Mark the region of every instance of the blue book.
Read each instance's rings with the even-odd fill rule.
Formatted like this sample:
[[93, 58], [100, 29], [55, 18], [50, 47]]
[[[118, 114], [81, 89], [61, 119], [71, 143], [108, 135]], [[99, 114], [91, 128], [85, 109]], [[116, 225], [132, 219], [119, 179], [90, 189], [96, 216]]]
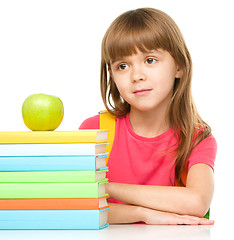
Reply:
[[0, 229], [3, 230], [97, 230], [102, 229], [108, 226], [107, 219], [107, 215], [109, 208], [99, 210], [0, 210]]
[[105, 154], [106, 152], [106, 145], [109, 143], [58, 143], [52, 144], [54, 143], [51, 143], [47, 144], [0, 144], [0, 155], [3, 156], [51, 156], [82, 155], [88, 155]]
[[79, 170], [83, 171], [102, 170], [109, 169], [106, 165], [106, 161], [107, 155], [103, 155], [99, 155], [69, 156], [22, 156], [16, 157], [18, 156], [2, 157], [0, 155], [0, 171], [75, 171]]

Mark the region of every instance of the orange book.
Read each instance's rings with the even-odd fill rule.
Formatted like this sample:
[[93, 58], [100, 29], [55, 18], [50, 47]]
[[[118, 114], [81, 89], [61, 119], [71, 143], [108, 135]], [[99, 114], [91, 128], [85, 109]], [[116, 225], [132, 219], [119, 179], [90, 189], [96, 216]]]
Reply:
[[80, 198], [81, 199], [73, 198], [59, 198], [37, 199], [0, 199], [0, 210], [93, 210], [104, 209], [108, 207], [107, 200], [108, 195], [103, 197], [97, 198], [88, 198], [84, 199]]

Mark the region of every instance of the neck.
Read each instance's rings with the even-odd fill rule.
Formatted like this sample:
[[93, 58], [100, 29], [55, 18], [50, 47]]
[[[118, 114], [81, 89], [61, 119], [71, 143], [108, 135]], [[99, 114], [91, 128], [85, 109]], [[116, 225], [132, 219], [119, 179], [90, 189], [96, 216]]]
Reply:
[[131, 109], [129, 114], [129, 118], [133, 131], [138, 135], [143, 137], [152, 138], [157, 136], [163, 133], [169, 129], [170, 127], [168, 119], [166, 117], [166, 113], [162, 114], [162, 112], [159, 113], [150, 111], [151, 112], [143, 112], [139, 111], [136, 109]]

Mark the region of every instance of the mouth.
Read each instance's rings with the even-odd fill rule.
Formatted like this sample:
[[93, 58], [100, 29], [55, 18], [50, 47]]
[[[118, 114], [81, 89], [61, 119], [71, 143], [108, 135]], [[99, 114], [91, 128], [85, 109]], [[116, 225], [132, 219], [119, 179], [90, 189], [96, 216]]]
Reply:
[[133, 92], [136, 96], [137, 95], [142, 96], [147, 94], [151, 92], [153, 90], [151, 89], [140, 89]]

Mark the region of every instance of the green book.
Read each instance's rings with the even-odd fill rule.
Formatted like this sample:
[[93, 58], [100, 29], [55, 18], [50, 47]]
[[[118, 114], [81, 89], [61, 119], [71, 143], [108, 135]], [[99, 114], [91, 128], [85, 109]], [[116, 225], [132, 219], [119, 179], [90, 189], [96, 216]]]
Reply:
[[105, 180], [106, 176], [106, 172], [109, 170], [100, 170], [96, 171], [92, 170], [94, 171], [24, 171], [0, 172], [0, 183], [47, 183], [70, 183], [93, 183], [98, 182], [102, 180]]
[[105, 183], [107, 183], [107, 180], [105, 180], [95, 183], [0, 183], [0, 199], [9, 199], [16, 198], [14, 199], [23, 198], [97, 198], [109, 195], [105, 193]]

